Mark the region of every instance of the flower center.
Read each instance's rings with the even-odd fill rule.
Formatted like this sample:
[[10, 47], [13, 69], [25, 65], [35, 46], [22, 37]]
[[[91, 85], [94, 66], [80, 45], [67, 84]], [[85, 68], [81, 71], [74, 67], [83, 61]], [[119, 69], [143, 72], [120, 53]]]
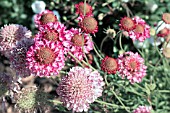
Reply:
[[168, 24], [170, 24], [170, 13], [164, 13], [162, 16], [163, 21]]
[[117, 69], [117, 64], [116, 60], [112, 58], [108, 58], [105, 62], [105, 65], [108, 70], [113, 70]]
[[42, 15], [41, 19], [40, 19], [43, 24], [46, 24], [50, 22], [56, 22], [57, 20], [54, 14], [50, 13], [48, 13], [43, 15]]
[[88, 31], [93, 32], [97, 27], [97, 20], [96, 22], [95, 18], [91, 17], [85, 17], [82, 22], [83, 27]]
[[168, 35], [169, 29], [165, 28], [161, 30], [160, 30], [158, 34], [158, 36], [163, 36], [163, 37]]
[[52, 63], [55, 59], [55, 55], [56, 56], [54, 52], [52, 52], [54, 51], [47, 47], [41, 47], [37, 52], [36, 57], [38, 62], [40, 62], [42, 64], [48, 64]]
[[129, 65], [131, 70], [132, 71], [133, 71], [138, 68], [138, 63], [135, 61], [130, 61]]
[[136, 27], [134, 31], [137, 33], [143, 33], [144, 32], [144, 28], [143, 25], [139, 24], [137, 25], [136, 26]]
[[131, 18], [127, 17], [126, 17], [122, 19], [121, 22], [123, 28], [128, 31], [133, 29], [135, 25], [134, 24], [133, 20]]
[[59, 33], [57, 32], [53, 32], [55, 31], [49, 32], [50, 31], [46, 32], [46, 35], [45, 33], [44, 38], [48, 40], [49, 41], [54, 41], [54, 42], [58, 41], [59, 35]]
[[77, 34], [73, 36], [71, 40], [72, 41], [74, 45], [79, 46], [83, 46], [84, 42], [83, 44], [83, 39], [82, 35], [79, 35]]
[[86, 3], [86, 6], [84, 8], [84, 4], [85, 3], [79, 5], [79, 7], [80, 13], [84, 14], [84, 9], [85, 11], [85, 15], [90, 12], [90, 8], [89, 4]]

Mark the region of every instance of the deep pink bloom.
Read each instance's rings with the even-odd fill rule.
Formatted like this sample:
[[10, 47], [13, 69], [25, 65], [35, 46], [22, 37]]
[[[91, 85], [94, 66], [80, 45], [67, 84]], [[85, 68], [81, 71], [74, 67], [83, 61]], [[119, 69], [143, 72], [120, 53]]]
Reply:
[[104, 84], [102, 76], [101, 77], [98, 71], [92, 71], [91, 69], [79, 67], [74, 67], [69, 71], [68, 75], [64, 76], [61, 81], [56, 91], [64, 105], [65, 106], [70, 110], [72, 109], [74, 111], [78, 112], [87, 111], [89, 108], [89, 104], [94, 102], [95, 100], [96, 99], [102, 95], [103, 88], [101, 87], [105, 85]]
[[96, 34], [94, 33], [98, 32], [98, 23], [94, 17], [89, 17], [87, 16], [81, 17], [82, 16], [78, 17], [79, 23], [78, 23], [81, 28], [84, 32], [89, 33]]
[[134, 110], [133, 113], [151, 113], [151, 109], [153, 109], [149, 106], [140, 106]]
[[14, 48], [11, 50], [10, 61], [11, 65], [10, 65], [12, 69], [14, 69], [16, 71], [16, 75], [21, 77], [25, 77], [30, 76], [30, 70], [27, 68], [26, 63], [26, 54], [30, 46], [34, 44], [32, 43], [34, 43], [32, 38], [27, 38], [27, 39], [19, 41], [17, 44], [16, 48]]
[[117, 60], [111, 57], [106, 56], [102, 61], [101, 65], [101, 69], [109, 74], [115, 74], [118, 68], [118, 65]]
[[[71, 52], [77, 59], [82, 60], [83, 60], [84, 56], [84, 53], [86, 53], [86, 54], [90, 52], [93, 48], [93, 43], [91, 39], [89, 38], [91, 38], [88, 34], [84, 33], [82, 33], [81, 29], [72, 28], [69, 30], [69, 34], [72, 34], [68, 37], [70, 38], [67, 38], [67, 41], [63, 43], [65, 47], [68, 47], [69, 52]], [[84, 48], [84, 52], [83, 54], [83, 50]]]
[[146, 76], [146, 72], [147, 66], [144, 65], [144, 59], [137, 53], [134, 54], [133, 52], [125, 52], [125, 53], [118, 56], [118, 64], [119, 66], [118, 71], [120, 76], [124, 79], [126, 76], [127, 78], [132, 84], [136, 82], [138, 83], [141, 82], [143, 77]]
[[45, 40], [36, 40], [34, 45], [32, 45], [29, 49], [27, 53], [27, 59], [26, 57], [27, 63], [27, 65], [30, 70], [31, 70], [31, 74], [35, 75], [36, 76], [45, 76], [58, 75], [60, 70], [64, 67], [65, 63], [64, 49], [60, 42], [53, 42]]
[[132, 21], [132, 19], [128, 17], [125, 17], [120, 20], [120, 24], [119, 25], [121, 30], [128, 31], [128, 32], [134, 29], [135, 27], [135, 23], [133, 19]]
[[40, 40], [43, 39], [50, 41], [55, 42], [61, 43], [61, 47], [63, 44], [64, 50], [65, 55], [68, 51], [69, 45], [68, 45], [71, 39], [71, 34], [72, 36], [71, 32], [68, 31], [70, 30], [66, 30], [66, 28], [63, 23], [62, 25], [60, 22], [56, 22], [54, 23], [49, 23], [43, 26], [40, 26], [39, 29], [40, 30], [36, 37], [36, 39]]
[[40, 13], [35, 15], [34, 20], [36, 28], [37, 27], [39, 27], [48, 23], [53, 23], [58, 21], [57, 17], [55, 16], [53, 12], [49, 10], [46, 10]]
[[138, 40], [142, 42], [147, 38], [150, 38], [150, 26], [147, 24], [146, 23], [144, 20], [138, 17], [134, 17], [133, 20], [135, 23], [135, 29], [132, 30], [127, 33], [129, 33], [129, 37], [134, 41], [134, 40]]
[[[84, 2], [80, 2], [81, 3], [75, 4], [75, 7], [76, 7], [76, 13], [79, 14], [80, 16], [93, 16], [93, 14], [92, 14], [92, 8], [91, 5], [88, 4], [88, 3], [84, 4]], [[85, 10], [85, 12], [84, 11]], [[86, 6], [85, 5], [86, 5]], [[85, 6], [85, 7], [84, 7]]]
[[8, 25], [4, 25], [4, 27], [1, 27], [0, 32], [0, 51], [7, 57], [11, 56], [10, 55], [10, 50], [15, 47], [16, 47], [17, 42], [25, 38], [30, 38], [32, 34], [31, 31], [30, 31], [25, 27], [21, 25], [15, 24], [10, 24]]
[[164, 37], [168, 36], [169, 33], [170, 35], [170, 29], [165, 27], [166, 28], [164, 28], [158, 32], [157, 36], [160, 37]]

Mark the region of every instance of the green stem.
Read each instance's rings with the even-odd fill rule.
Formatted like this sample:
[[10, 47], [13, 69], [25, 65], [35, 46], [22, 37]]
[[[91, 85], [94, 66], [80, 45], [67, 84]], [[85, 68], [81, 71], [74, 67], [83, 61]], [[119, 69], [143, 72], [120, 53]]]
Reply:
[[108, 35], [104, 37], [101, 43], [100, 47], [100, 51], [102, 51], [102, 48], [105, 41], [108, 37]]
[[[124, 109], [124, 106], [116, 105], [117, 104], [108, 103], [103, 101], [97, 100], [95, 100], [95, 102], [109, 106], [111, 106], [115, 108], [119, 108]], [[126, 107], [126, 109], [131, 109], [128, 107]]]
[[123, 47], [122, 46], [122, 33], [120, 33], [119, 38], [119, 44], [122, 51], [124, 51]]
[[68, 52], [68, 54], [72, 57], [83, 67], [85, 67], [83, 65], [72, 53]]

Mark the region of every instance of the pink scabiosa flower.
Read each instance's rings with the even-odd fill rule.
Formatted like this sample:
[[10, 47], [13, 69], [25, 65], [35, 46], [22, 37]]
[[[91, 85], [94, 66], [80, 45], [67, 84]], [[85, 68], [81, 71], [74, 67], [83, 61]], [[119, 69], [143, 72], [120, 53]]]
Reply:
[[91, 5], [87, 4], [89, 3], [84, 4], [84, 2], [79, 2], [81, 3], [75, 4], [76, 9], [76, 13], [80, 15], [81, 16], [93, 16], [92, 12], [92, 8]]
[[[73, 28], [72, 28], [69, 30], [71, 35], [70, 36], [69, 42], [65, 42], [64, 45], [66, 47], [68, 47], [69, 51], [70, 52], [78, 59], [81, 61], [82, 59], [83, 61], [84, 53], [89, 53], [93, 48], [93, 43], [90, 38], [88, 34], [84, 33], [82, 33], [81, 29]], [[83, 54], [83, 50], [84, 48], [84, 52]]]
[[21, 25], [15, 24], [11, 24], [7, 25], [3, 25], [5, 26], [1, 28], [0, 31], [0, 51], [7, 57], [11, 56], [8, 54], [10, 54], [10, 50], [16, 46], [17, 42], [25, 38], [30, 38], [32, 34], [31, 31], [30, 31], [25, 27]]
[[170, 13], [163, 13], [162, 18], [162, 19], [166, 24], [170, 24]]
[[118, 71], [120, 76], [124, 79], [126, 76], [127, 78], [132, 84], [136, 82], [138, 83], [141, 82], [143, 77], [146, 76], [146, 72], [147, 66], [144, 65], [144, 59], [137, 53], [134, 54], [133, 52], [125, 52], [125, 53], [118, 56], [118, 64], [119, 66]]
[[117, 60], [111, 57], [106, 56], [102, 61], [101, 65], [101, 69], [109, 74], [115, 74], [118, 68], [118, 65]]
[[27, 52], [27, 58], [26, 56], [27, 66], [30, 70], [32, 75], [40, 76], [48, 76], [55, 75], [59, 74], [59, 71], [64, 67], [65, 63], [64, 51], [63, 46], [59, 43], [57, 41], [57, 43], [45, 40], [39, 40], [35, 41], [34, 45], [31, 46]]
[[164, 28], [158, 32], [157, 36], [160, 37], [164, 37], [168, 36], [169, 32], [170, 34], [170, 29], [169, 29], [165, 27], [166, 28]]
[[140, 40], [138, 41], [143, 42], [146, 38], [150, 38], [150, 26], [146, 24], [146, 22], [142, 19], [138, 17], [134, 17], [133, 20], [135, 23], [135, 27], [136, 25], [135, 29], [132, 30], [127, 33], [129, 33], [129, 37], [134, 41], [135, 40]]
[[134, 29], [135, 27], [135, 23], [133, 19], [132, 21], [132, 19], [128, 17], [125, 17], [120, 20], [120, 24], [119, 25], [121, 30], [128, 31], [128, 32]]
[[40, 39], [39, 40], [43, 39], [54, 42], [62, 43], [62, 44], [64, 47], [65, 54], [68, 50], [68, 48], [69, 44], [68, 46], [70, 39], [71, 41], [71, 33], [68, 29], [67, 31], [66, 28], [63, 23], [62, 25], [60, 22], [57, 22], [53, 23], [49, 23], [42, 27], [39, 27], [40, 32], [37, 34], [36, 39]]
[[53, 22], [51, 23], [56, 22], [59, 20], [57, 18], [52, 11], [48, 10], [46, 10], [38, 14], [36, 14], [34, 18], [35, 26], [38, 27], [42, 25], [44, 25], [48, 23], [49, 23]]
[[89, 33], [96, 34], [94, 33], [98, 32], [98, 24], [95, 18], [94, 17], [90, 17], [86, 16], [84, 17], [80, 17], [77, 19], [81, 22], [78, 23], [80, 27], [81, 27], [84, 32]]
[[64, 105], [65, 106], [70, 110], [72, 109], [74, 111], [78, 112], [87, 111], [89, 108], [89, 104], [94, 102], [95, 100], [96, 99], [102, 95], [103, 88], [101, 87], [104, 86], [103, 78], [100, 75], [98, 71], [92, 71], [92, 70], [88, 68], [84, 68], [80, 67], [76, 66], [78, 67], [74, 67], [69, 71], [68, 75], [64, 76], [61, 81], [56, 91]]
[[151, 109], [153, 109], [149, 106], [140, 106], [134, 110], [133, 113], [151, 113]]
[[30, 76], [30, 70], [27, 68], [26, 63], [26, 54], [30, 46], [33, 45], [34, 41], [33, 43], [33, 39], [29, 38], [28, 39], [22, 40], [17, 44], [16, 48], [13, 48], [11, 52], [10, 58], [11, 68], [15, 70], [17, 75], [20, 77], [25, 77]]

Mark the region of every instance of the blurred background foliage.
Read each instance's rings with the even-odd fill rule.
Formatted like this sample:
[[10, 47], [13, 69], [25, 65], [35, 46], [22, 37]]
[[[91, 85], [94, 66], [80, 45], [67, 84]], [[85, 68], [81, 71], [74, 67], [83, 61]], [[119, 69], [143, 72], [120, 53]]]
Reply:
[[[170, 98], [169, 94], [170, 88], [170, 72], [168, 67], [165, 59], [159, 61], [160, 57], [153, 47], [147, 48], [149, 49], [142, 50], [146, 63], [148, 67], [148, 75], [144, 78], [143, 82], [139, 84], [131, 85], [128, 81], [122, 80], [119, 76], [108, 75], [108, 81], [110, 85], [105, 89], [103, 95], [101, 99], [109, 103], [113, 103], [119, 105], [121, 105], [119, 101], [115, 98], [111, 90], [115, 91], [125, 105], [126, 106], [131, 107], [131, 110], [135, 108], [140, 105], [152, 105], [156, 113], [170, 113]], [[105, 29], [112, 28], [116, 31], [119, 31], [119, 20], [123, 17], [128, 15], [129, 17], [138, 16], [142, 18], [153, 28], [161, 19], [162, 14], [165, 12], [170, 12], [170, 0], [87, 0], [89, 4], [92, 4], [94, 17], [98, 20], [99, 24], [99, 31], [94, 39], [99, 48], [102, 40], [106, 35], [103, 31]], [[0, 28], [5, 24], [15, 23], [16, 24], [21, 24], [27, 27], [34, 33], [36, 33], [36, 29], [33, 22], [33, 15], [35, 15], [31, 8], [31, 4], [36, 0], [0, 0]], [[59, 12], [61, 22], [66, 25], [68, 29], [72, 27], [78, 27], [76, 18], [79, 16], [75, 13], [75, 9], [74, 5], [83, 0], [43, 0], [46, 4], [46, 9], [55, 10]], [[96, 103], [91, 105], [90, 113], [105, 112], [115, 112], [124, 113], [127, 112], [123, 109], [118, 109], [99, 104], [97, 107]], [[103, 50], [106, 55], [113, 56], [113, 43], [106, 43]], [[132, 43], [131, 39], [123, 38], [124, 48], [128, 48], [125, 50], [129, 50], [138, 51], [131, 45]], [[62, 106], [58, 106], [55, 108], [62, 112], [68, 111]], [[99, 58], [94, 56], [95, 65], [99, 65]], [[149, 67], [149, 63], [150, 63], [156, 67]], [[116, 49], [120, 49], [117, 46]], [[158, 61], [161, 62], [157, 64]]]

